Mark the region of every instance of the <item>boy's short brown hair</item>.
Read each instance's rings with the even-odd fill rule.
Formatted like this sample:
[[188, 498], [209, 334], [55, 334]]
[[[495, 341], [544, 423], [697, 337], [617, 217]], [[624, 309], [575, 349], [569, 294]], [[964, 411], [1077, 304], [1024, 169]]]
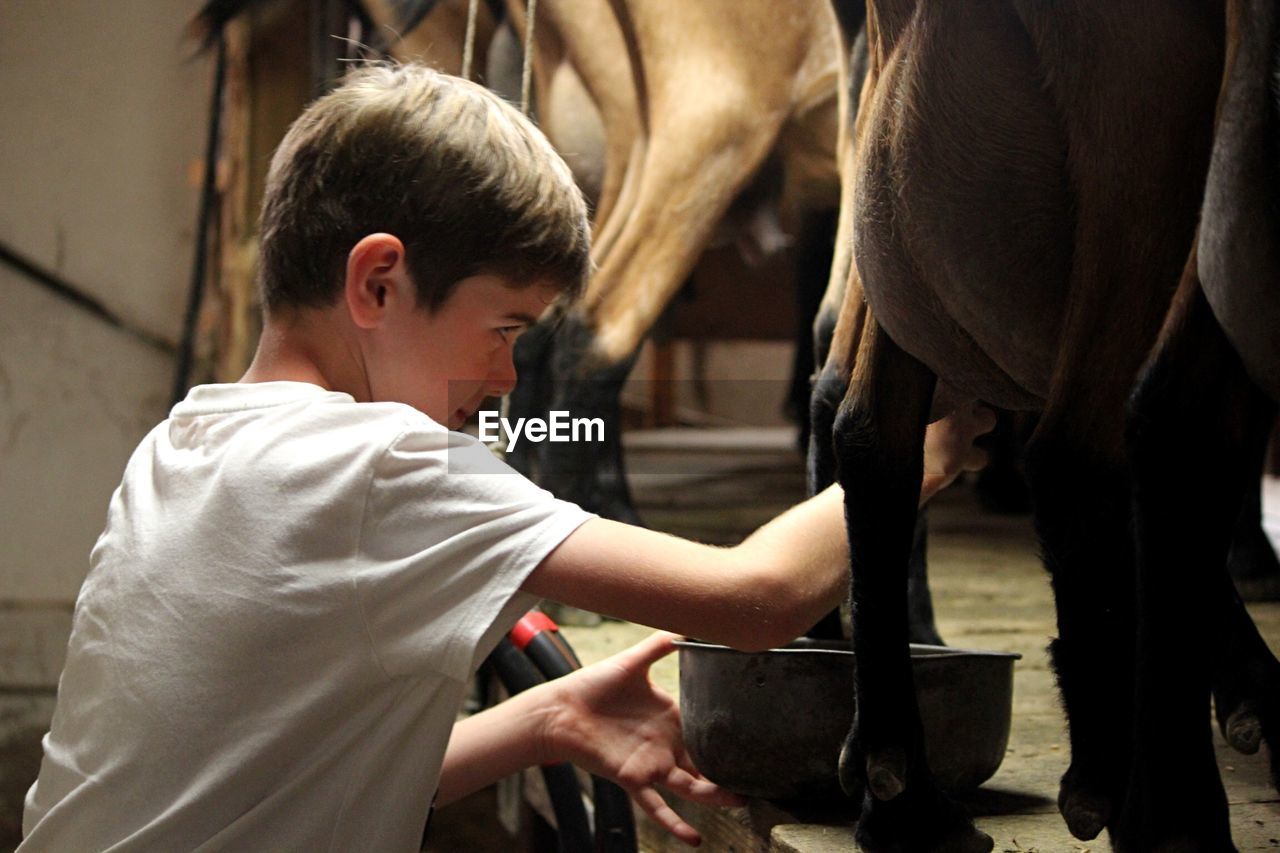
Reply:
[[590, 266], [586, 205], [566, 165], [539, 131], [515, 109], [479, 85], [417, 65], [370, 64], [350, 72], [340, 87], [311, 104], [291, 127], [273, 157], [267, 178], [262, 214], [259, 282], [265, 310], [334, 305], [341, 291], [349, 250], [366, 234], [391, 233], [405, 244], [407, 266], [416, 284], [418, 305], [433, 312], [445, 301], [458, 281], [480, 273], [504, 275], [519, 283], [550, 282], [572, 299], [581, 293]]

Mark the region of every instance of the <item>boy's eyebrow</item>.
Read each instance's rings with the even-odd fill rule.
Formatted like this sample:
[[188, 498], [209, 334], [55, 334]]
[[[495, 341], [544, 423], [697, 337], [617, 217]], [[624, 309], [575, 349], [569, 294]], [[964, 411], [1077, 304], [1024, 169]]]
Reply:
[[512, 312], [505, 315], [505, 319], [513, 320], [528, 325], [533, 325], [537, 323], [538, 318], [523, 312]]

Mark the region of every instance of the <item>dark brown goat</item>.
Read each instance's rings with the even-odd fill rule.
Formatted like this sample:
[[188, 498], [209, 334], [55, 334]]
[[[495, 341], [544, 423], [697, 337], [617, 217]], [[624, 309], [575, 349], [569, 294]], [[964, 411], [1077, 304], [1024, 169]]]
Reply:
[[[835, 471], [845, 490], [851, 552], [858, 707], [841, 760], [842, 784], [861, 804], [857, 838], [868, 850], [990, 850], [991, 841], [939, 792], [926, 766], [907, 650], [905, 565], [911, 540], [926, 423], [970, 398], [1042, 414], [1027, 454], [1036, 525], [1058, 606], [1058, 636], [1050, 647], [1070, 728], [1072, 762], [1062, 782], [1059, 805], [1073, 834], [1089, 839], [1108, 826], [1118, 850], [1231, 850], [1226, 806], [1203, 719], [1211, 686], [1229, 739], [1239, 748], [1280, 747], [1277, 667], [1231, 588], [1225, 571], [1226, 545], [1249, 474], [1258, 475], [1269, 402], [1230, 353], [1262, 353], [1253, 371], [1276, 371], [1279, 324], [1245, 309], [1243, 331], [1208, 336], [1219, 303], [1264, 290], [1276, 307], [1275, 102], [1260, 74], [1275, 58], [1244, 50], [1249, 37], [1275, 47], [1274, 10], [1233, 5], [1228, 29], [1223, 3], [978, 0], [962, 3], [870, 0], [867, 15], [869, 66], [860, 104], [848, 199], [854, 258], [826, 364], [814, 395], [815, 469]], [[1266, 128], [1214, 136], [1214, 119], [1229, 34], [1232, 77], [1253, 73], [1245, 115], [1265, 116]], [[1209, 176], [1209, 195], [1199, 249], [1203, 291], [1187, 258]], [[1161, 343], [1138, 391], [1126, 446], [1126, 402], [1159, 334]], [[1266, 251], [1234, 251], [1259, 222], [1270, 230]], [[1266, 177], [1272, 195], [1241, 193]], [[1160, 331], [1180, 279], [1184, 282], [1163, 335]], [[1233, 101], [1223, 98], [1224, 127]]]
[[1273, 781], [1280, 787], [1280, 668], [1244, 610], [1224, 568], [1236, 511], [1256, 486], [1280, 391], [1280, 92], [1273, 88], [1280, 52], [1280, 13], [1272, 0], [1229, 0], [1227, 7], [1227, 58], [1199, 232], [1168, 316], [1130, 404], [1129, 447], [1134, 476], [1134, 502], [1138, 565], [1138, 668], [1132, 767], [1125, 804], [1111, 830], [1119, 850], [1151, 850], [1154, 842], [1196, 850], [1231, 850], [1227, 808], [1204, 719], [1211, 689], [1223, 733], [1236, 749], [1251, 753], [1267, 741]]

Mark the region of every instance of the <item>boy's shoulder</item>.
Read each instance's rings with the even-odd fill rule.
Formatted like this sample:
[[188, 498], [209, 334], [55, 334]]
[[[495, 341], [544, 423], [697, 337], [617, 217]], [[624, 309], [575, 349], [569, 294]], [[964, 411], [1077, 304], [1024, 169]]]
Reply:
[[381, 427], [387, 431], [419, 430], [427, 433], [448, 432], [445, 428], [424, 414], [406, 404], [382, 402], [374, 403], [358, 402], [348, 393], [332, 391], [311, 383], [291, 381], [199, 385], [191, 388], [185, 399], [174, 406], [169, 415], [169, 422], [177, 424], [193, 421], [222, 419], [248, 422], [253, 420], [288, 421], [319, 430], [342, 427], [347, 424], [358, 424], [368, 427]]
[[166, 443], [173, 447], [193, 446], [206, 453], [226, 452], [253, 460], [255, 467], [279, 461], [294, 470], [345, 462], [379, 465], [389, 460], [396, 467], [408, 457], [427, 463], [429, 457], [449, 470], [488, 469], [496, 459], [476, 438], [449, 429], [409, 405], [395, 402], [358, 402], [349, 394], [331, 391], [310, 383], [278, 381], [195, 386], [173, 410], [164, 425]]

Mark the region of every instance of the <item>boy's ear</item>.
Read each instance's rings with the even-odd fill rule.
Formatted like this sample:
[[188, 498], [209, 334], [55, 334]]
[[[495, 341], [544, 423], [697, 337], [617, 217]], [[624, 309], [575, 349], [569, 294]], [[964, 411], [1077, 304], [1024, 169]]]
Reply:
[[405, 262], [405, 251], [402, 241], [393, 235], [384, 233], [366, 235], [353, 247], [348, 256], [344, 285], [344, 298], [351, 318], [359, 328], [370, 329], [380, 325], [388, 309], [415, 305], [416, 293]]

